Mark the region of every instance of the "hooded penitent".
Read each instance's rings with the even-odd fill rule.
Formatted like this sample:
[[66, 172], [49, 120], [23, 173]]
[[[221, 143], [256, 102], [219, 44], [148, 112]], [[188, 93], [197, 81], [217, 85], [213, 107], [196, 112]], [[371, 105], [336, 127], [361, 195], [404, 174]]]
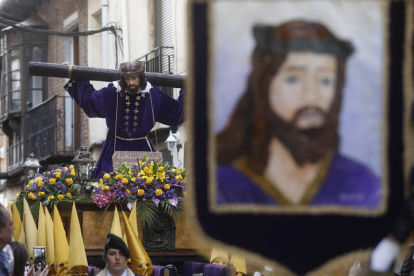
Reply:
[[46, 262], [49, 267], [49, 272], [48, 276], [55, 276], [56, 272], [54, 264], [54, 225], [51, 217], [47, 208], [45, 208], [45, 212], [46, 238]]
[[131, 253], [131, 264], [130, 269], [136, 274], [140, 274], [146, 276], [152, 276], [154, 273], [152, 263], [148, 255], [134, 231], [130, 221], [127, 217], [124, 212], [122, 212], [124, 223], [125, 230], [128, 242], [128, 246]]
[[231, 261], [236, 268], [237, 274], [237, 275], [241, 276], [242, 275], [247, 275], [246, 263], [246, 259], [243, 257], [236, 255], [232, 255], [231, 260]]
[[30, 264], [33, 264], [34, 257], [33, 254], [33, 250], [36, 245], [37, 247], [37, 230], [35, 222], [26, 199], [25, 198], [23, 202], [24, 206], [24, 213], [25, 219], [24, 217], [25, 238], [26, 246], [29, 253], [29, 260]]
[[118, 236], [118, 237], [122, 238], [122, 230], [121, 228], [119, 214], [116, 206], [115, 205], [114, 215], [110, 232], [111, 233]]
[[66, 274], [68, 262], [69, 254], [69, 248], [65, 232], [62, 221], [57, 208], [55, 204], [54, 207], [54, 250], [54, 264], [57, 276], [63, 276]]
[[68, 268], [66, 275], [69, 276], [88, 276], [88, 264], [87, 260], [81, 232], [81, 228], [76, 210], [75, 203], [73, 203], [71, 218], [69, 255]]
[[228, 259], [228, 253], [225, 251], [221, 249], [214, 247], [213, 248], [211, 254], [210, 263], [213, 264], [227, 265]]
[[46, 226], [45, 215], [44, 213], [42, 204], [39, 201], [39, 210], [38, 223], [37, 242], [37, 246], [45, 246], [46, 248]]
[[20, 233], [18, 240], [18, 242], [19, 242], [25, 245], [26, 247], [26, 239], [24, 225], [24, 223], [25, 219], [23, 214], [23, 217]]
[[13, 232], [13, 237], [15, 241], [19, 241], [19, 238], [21, 229], [22, 221], [21, 223], [21, 218], [16, 206], [15, 202], [13, 202], [12, 217], [15, 228]]

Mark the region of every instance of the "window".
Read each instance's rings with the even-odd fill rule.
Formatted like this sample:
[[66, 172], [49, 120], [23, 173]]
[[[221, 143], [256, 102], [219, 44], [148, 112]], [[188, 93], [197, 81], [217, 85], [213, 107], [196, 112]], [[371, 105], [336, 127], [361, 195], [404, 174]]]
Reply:
[[21, 106], [20, 101], [21, 90], [20, 69], [20, 49], [14, 49], [10, 51], [9, 52], [10, 64], [9, 70], [9, 74], [10, 84], [9, 88], [11, 101], [10, 104], [10, 112], [15, 111], [19, 111]]
[[[30, 101], [32, 105], [33, 108], [43, 102], [43, 77], [39, 76], [31, 76], [28, 71], [27, 76], [27, 89], [28, 101]], [[28, 64], [31, 60], [32, 61], [40, 62], [43, 61], [42, 55], [43, 57], [42, 49], [37, 46], [33, 46], [35, 47], [30, 47], [26, 48], [26, 59]]]

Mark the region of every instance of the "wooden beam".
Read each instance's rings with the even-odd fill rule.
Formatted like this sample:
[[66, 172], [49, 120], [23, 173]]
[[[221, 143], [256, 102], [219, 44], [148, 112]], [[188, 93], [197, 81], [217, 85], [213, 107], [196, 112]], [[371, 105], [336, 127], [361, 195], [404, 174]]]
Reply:
[[[115, 81], [120, 79], [120, 75], [119, 70], [98, 68], [93, 67], [77, 66], [72, 67], [72, 79], [82, 80], [101, 81], [110, 82]], [[68, 78], [68, 72], [69, 66], [60, 64], [40, 62], [29, 62], [29, 71], [31, 75], [36, 76], [54, 77], [63, 78]], [[146, 72], [145, 74], [147, 79], [152, 85], [166, 87], [183, 88], [186, 76], [167, 74]]]

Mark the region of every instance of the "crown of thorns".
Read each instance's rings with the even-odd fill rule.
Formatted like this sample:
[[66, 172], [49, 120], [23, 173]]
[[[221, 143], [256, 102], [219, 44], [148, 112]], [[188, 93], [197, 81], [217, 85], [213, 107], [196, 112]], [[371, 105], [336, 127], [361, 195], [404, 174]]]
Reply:
[[[128, 65], [132, 62], [125, 62], [120, 64], [119, 69], [120, 74], [124, 76], [137, 76], [145, 72], [145, 62], [141, 61], [134, 60], [133, 62], [136, 63], [136, 66], [134, 66], [135, 68], [139, 66], [137, 65], [140, 64], [139, 68], [140, 68], [139, 70], [135, 70], [131, 71], [131, 67]], [[130, 71], [127, 71], [128, 70]]]
[[341, 58], [345, 58], [352, 54], [354, 48], [351, 42], [334, 38], [325, 38], [311, 41], [307, 39], [301, 38], [292, 39], [287, 41], [273, 36], [274, 27], [265, 25], [256, 25], [253, 30], [253, 32], [256, 42], [257, 47], [262, 51], [269, 52], [273, 52], [285, 54], [294, 51], [309, 51], [319, 53], [327, 53]]

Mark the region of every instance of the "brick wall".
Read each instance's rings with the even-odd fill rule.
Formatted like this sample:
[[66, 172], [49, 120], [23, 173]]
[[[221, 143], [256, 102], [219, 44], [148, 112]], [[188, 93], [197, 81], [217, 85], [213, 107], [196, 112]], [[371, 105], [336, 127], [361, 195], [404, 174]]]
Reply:
[[[87, 31], [87, 0], [75, 0], [71, 1], [63, 0], [49, 0], [37, 9], [38, 15], [47, 23], [50, 30], [56, 30], [65, 31], [64, 24], [65, 20], [77, 11], [78, 13], [78, 27], [79, 31]], [[65, 37], [55, 36], [49, 36], [48, 45], [48, 62], [53, 63], [60, 63], [65, 62]], [[89, 145], [89, 131], [88, 118], [82, 110], [80, 112], [80, 126], [75, 126], [78, 130], [80, 132], [81, 144]], [[63, 87], [65, 83], [65, 79], [55, 78], [49, 78], [48, 83], [49, 97], [56, 95], [65, 95], [65, 91]], [[87, 37], [79, 37], [79, 64], [76, 65], [88, 66], [87, 55]]]

